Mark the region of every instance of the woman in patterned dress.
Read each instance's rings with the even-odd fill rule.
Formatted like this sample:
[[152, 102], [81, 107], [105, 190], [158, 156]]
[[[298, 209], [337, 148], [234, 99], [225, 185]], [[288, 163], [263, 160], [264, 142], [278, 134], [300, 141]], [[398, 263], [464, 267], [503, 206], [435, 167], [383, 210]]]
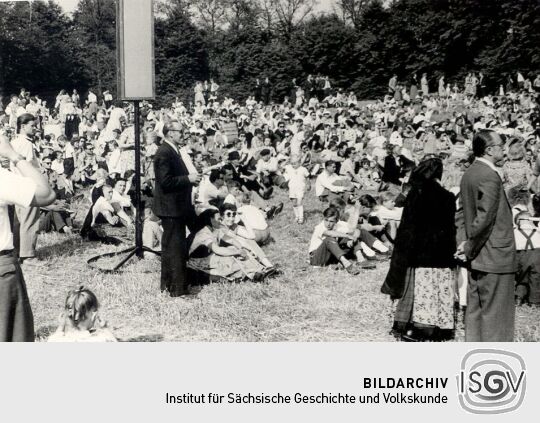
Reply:
[[401, 340], [410, 341], [440, 340], [452, 338], [455, 326], [454, 319], [454, 277], [456, 242], [455, 216], [456, 208], [455, 196], [440, 185], [443, 169], [443, 165], [441, 159], [433, 158], [421, 162], [414, 170], [409, 181], [412, 186], [406, 200], [401, 222], [396, 237], [390, 268], [381, 291], [391, 296], [392, 300], [399, 299], [394, 318], [393, 333], [401, 336]]

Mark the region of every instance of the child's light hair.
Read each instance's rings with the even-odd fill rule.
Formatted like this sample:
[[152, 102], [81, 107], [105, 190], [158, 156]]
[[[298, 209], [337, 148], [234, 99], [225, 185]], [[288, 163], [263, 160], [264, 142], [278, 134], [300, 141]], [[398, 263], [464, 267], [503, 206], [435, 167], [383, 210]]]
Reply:
[[382, 205], [384, 202], [389, 201], [395, 200], [397, 196], [393, 193], [389, 191], [384, 191], [379, 194], [378, 203]]
[[72, 323], [74, 327], [78, 327], [79, 323], [87, 319], [89, 313], [93, 311], [97, 311], [99, 306], [97, 298], [93, 292], [81, 286], [77, 289], [73, 290], [68, 293], [65, 303], [65, 317]]

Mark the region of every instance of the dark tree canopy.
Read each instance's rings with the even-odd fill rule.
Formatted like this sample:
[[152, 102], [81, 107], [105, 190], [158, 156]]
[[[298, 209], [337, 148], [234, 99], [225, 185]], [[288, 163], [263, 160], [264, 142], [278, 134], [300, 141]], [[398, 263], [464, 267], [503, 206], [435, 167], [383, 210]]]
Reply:
[[[209, 1], [158, 0], [156, 4], [155, 40], [156, 48], [156, 86], [158, 98], [168, 101], [176, 96], [186, 100], [193, 98], [192, 85], [198, 80], [213, 78], [221, 85], [223, 93], [243, 99], [252, 92], [256, 78], [268, 77], [272, 83], [274, 99], [280, 99], [291, 91], [293, 77], [303, 81], [308, 74], [328, 75], [333, 86], [355, 91], [361, 98], [372, 98], [383, 93], [389, 78], [394, 72], [405, 84], [416, 74], [427, 73], [435, 86], [437, 78], [444, 74], [447, 82], [462, 82], [468, 72], [483, 72], [488, 89], [494, 90], [509, 76], [519, 71], [534, 79], [540, 68], [540, 2], [536, 0], [397, 0], [383, 4], [382, 0], [337, 1], [335, 14], [303, 13], [310, 10], [311, 1], [285, 0], [275, 3], [264, 0], [217, 0]], [[116, 89], [115, 17], [114, 0], [80, 0], [73, 16], [67, 16], [55, 2], [0, 2], [0, 90], [4, 95], [17, 92], [22, 87], [45, 96], [53, 95], [63, 88], [84, 91], [91, 87], [98, 92]], [[295, 14], [284, 14], [277, 6], [290, 4], [298, 8]]]

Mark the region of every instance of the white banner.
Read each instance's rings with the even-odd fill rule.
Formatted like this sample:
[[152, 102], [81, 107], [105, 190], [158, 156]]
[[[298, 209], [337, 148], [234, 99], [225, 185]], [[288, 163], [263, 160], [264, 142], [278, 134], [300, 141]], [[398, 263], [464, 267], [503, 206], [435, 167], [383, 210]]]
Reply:
[[540, 349], [539, 344], [472, 344], [458, 343], [436, 344], [294, 344], [118, 344], [84, 345], [79, 344], [1, 345], [0, 352], [3, 360], [1, 385], [2, 415], [17, 418], [11, 421], [32, 421], [36, 419], [58, 422], [135, 421], [169, 422], [196, 421], [272, 422], [304, 421], [315, 422], [352, 422], [389, 419], [409, 421], [508, 421], [536, 415], [536, 401], [540, 396], [540, 367], [538, 360]]

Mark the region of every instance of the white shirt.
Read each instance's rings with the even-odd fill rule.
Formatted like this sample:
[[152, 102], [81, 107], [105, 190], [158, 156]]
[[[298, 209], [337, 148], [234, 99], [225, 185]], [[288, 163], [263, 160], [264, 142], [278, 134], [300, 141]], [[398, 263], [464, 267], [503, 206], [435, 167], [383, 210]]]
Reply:
[[224, 198], [227, 194], [227, 189], [225, 186], [218, 188], [206, 178], [199, 184], [198, 197], [198, 202], [199, 202], [205, 205], [209, 205], [209, 202], [219, 197]]
[[112, 205], [116, 203], [120, 205], [120, 207], [125, 208], [131, 207], [131, 201], [129, 197], [121, 194], [115, 190], [113, 188], [112, 198], [110, 203]]
[[266, 230], [268, 227], [265, 217], [265, 215], [260, 209], [255, 206], [251, 205], [243, 205], [238, 209], [241, 219], [244, 224], [248, 229], [259, 230]]
[[259, 159], [256, 166], [256, 172], [259, 173], [266, 172], [270, 173], [274, 173], [278, 171], [278, 163], [277, 158], [276, 158], [271, 157], [268, 161], [264, 161], [263, 159]]
[[284, 176], [288, 183], [288, 187], [290, 192], [304, 192], [307, 185], [307, 181], [310, 175], [308, 170], [305, 167], [301, 166], [295, 169], [292, 165], [287, 165], [285, 168]]
[[63, 161], [61, 161], [54, 160], [51, 165], [51, 169], [56, 172], [60, 175], [64, 173], [64, 168]]
[[8, 213], [7, 205], [17, 205], [23, 207], [29, 207], [35, 194], [36, 186], [32, 179], [17, 175], [0, 167], [0, 251], [13, 249], [13, 240]]
[[95, 224], [95, 221], [99, 214], [105, 211], [108, 211], [114, 214], [114, 209], [112, 205], [102, 196], [98, 198], [93, 207], [92, 226]]
[[335, 186], [334, 183], [343, 178], [335, 174], [329, 175], [325, 169], [321, 174], [317, 177], [315, 187], [315, 193], [317, 197], [323, 195], [325, 188], [332, 192], [336, 193], [346, 191], [345, 187], [341, 186]]
[[[25, 158], [23, 159], [32, 162], [35, 158], [34, 148], [32, 142], [28, 140], [26, 136], [22, 134], [18, 134], [11, 142], [12, 148], [19, 154]], [[17, 174], [21, 174], [20, 173], [17, 168], [11, 163], [11, 171]]]
[[323, 220], [323, 222], [319, 223], [314, 229], [314, 231], [311, 238], [309, 248], [309, 253], [311, 253], [319, 248], [320, 246], [323, 242], [326, 237], [323, 235], [327, 230]]

